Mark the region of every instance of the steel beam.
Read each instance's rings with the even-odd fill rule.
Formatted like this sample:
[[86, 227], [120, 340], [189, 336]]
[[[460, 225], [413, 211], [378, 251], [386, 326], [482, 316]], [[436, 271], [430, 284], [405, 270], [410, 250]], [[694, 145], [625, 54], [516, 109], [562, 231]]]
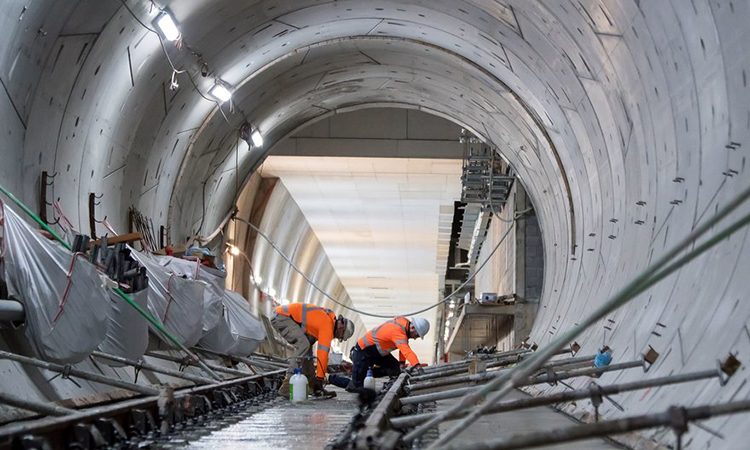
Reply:
[[4, 351], [0, 351], [0, 359], [8, 359], [22, 364], [34, 366], [56, 372], [66, 377], [70, 376], [135, 392], [146, 395], [154, 395], [158, 394], [158, 390], [154, 388], [135, 384], [123, 381], [97, 374], [76, 369], [71, 366], [65, 366], [36, 359]]
[[[638, 367], [645, 367], [643, 360], [637, 360], [608, 366], [580, 369], [576, 369], [568, 371], [556, 372], [534, 376], [521, 383], [518, 387], [546, 383], [553, 383], [559, 380], [583, 376], [589, 376], [600, 375], [604, 373]], [[405, 397], [400, 400], [403, 405], [429, 402], [464, 396], [468, 393], [475, 391], [475, 386], [468, 387], [420, 395]], [[497, 375], [489, 376], [494, 373], [483, 374], [486, 378], [477, 381], [488, 381], [504, 374], [501, 370]]]
[[[488, 409], [484, 414], [493, 414], [535, 407], [551, 405], [570, 401], [616, 394], [643, 389], [722, 377], [721, 372], [717, 369], [669, 376], [640, 381], [607, 386], [600, 386], [596, 385], [589, 388], [562, 392], [553, 395], [527, 398], [500, 403]], [[418, 425], [436, 417], [439, 413], [426, 413], [395, 418], [391, 419], [392, 426], [396, 428], [409, 428]], [[464, 411], [458, 415], [448, 420], [454, 420], [468, 415], [469, 411]]]
[[20, 398], [8, 393], [0, 392], [0, 403], [22, 409], [49, 416], [63, 416], [75, 413], [78, 411], [57, 405], [53, 403], [44, 403]]
[[95, 350], [92, 355], [98, 358], [116, 362], [134, 367], [139, 370], [141, 369], [174, 377], [191, 381], [197, 384], [214, 384], [218, 382], [215, 380], [195, 375], [189, 374], [175, 370], [150, 364], [142, 360], [137, 361], [117, 356], [104, 353]]
[[[526, 449], [556, 443], [569, 442], [607, 436], [657, 427], [672, 427], [678, 435], [678, 449], [681, 435], [686, 430], [689, 422], [708, 419], [714, 417], [727, 415], [750, 411], [750, 400], [686, 408], [674, 406], [660, 413], [629, 417], [615, 420], [581, 425], [522, 435], [518, 435], [503, 439], [495, 439], [471, 444], [474, 450], [499, 450]], [[462, 450], [466, 448], [465, 444], [455, 444], [442, 448], [454, 450]]]

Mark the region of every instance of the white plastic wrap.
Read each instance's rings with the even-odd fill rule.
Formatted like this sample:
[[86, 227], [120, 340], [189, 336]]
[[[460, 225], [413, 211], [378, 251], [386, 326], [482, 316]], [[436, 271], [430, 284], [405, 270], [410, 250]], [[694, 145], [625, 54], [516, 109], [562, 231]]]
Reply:
[[[187, 347], [195, 345], [202, 335], [204, 311], [203, 304], [205, 283], [195, 281], [187, 278], [183, 278], [166, 270], [155, 257], [138, 252], [131, 248], [131, 255], [142, 265], [146, 268], [149, 280], [148, 295], [148, 310], [180, 343]], [[174, 346], [160, 332], [149, 325], [155, 335], [169, 345]]]
[[[148, 335], [149, 323], [134, 307], [116, 293], [110, 292], [109, 296], [111, 303], [109, 326], [105, 340], [99, 345], [98, 350], [105, 353], [136, 360], [142, 357], [148, 347]], [[148, 290], [142, 290], [128, 295], [134, 302], [143, 308], [147, 308]], [[120, 368], [123, 364], [109, 360], [101, 360], [104, 364]]]
[[250, 313], [248, 301], [241, 295], [232, 291], [226, 290], [224, 298], [224, 304], [226, 308], [230, 322], [237, 334], [237, 343], [235, 347], [228, 351], [228, 354], [235, 356], [244, 357], [250, 356], [265, 339], [266, 335], [265, 330], [261, 321]]
[[160, 256], [156, 258], [162, 266], [174, 274], [207, 283], [204, 293], [204, 305], [203, 332], [207, 333], [220, 324], [223, 312], [222, 301], [224, 291], [226, 272], [201, 265], [198, 261], [189, 260], [167, 256]]
[[109, 298], [95, 267], [80, 254], [74, 255], [59, 244], [47, 239], [25, 222], [8, 207], [4, 205], [4, 236], [3, 245], [5, 276], [10, 296], [24, 304], [26, 318], [23, 330], [37, 356], [43, 360], [65, 364], [80, 362], [90, 354], [105, 338], [108, 326]]
[[203, 348], [224, 354], [227, 354], [238, 345], [238, 332], [235, 328], [235, 324], [230, 321], [229, 312], [225, 306], [222, 306], [223, 312], [221, 317], [217, 324], [209, 331], [205, 333], [197, 345]]

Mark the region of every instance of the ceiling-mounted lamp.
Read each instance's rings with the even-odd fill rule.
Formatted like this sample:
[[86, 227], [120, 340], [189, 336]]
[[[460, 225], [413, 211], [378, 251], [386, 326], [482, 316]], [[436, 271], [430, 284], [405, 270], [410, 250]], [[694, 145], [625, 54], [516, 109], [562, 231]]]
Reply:
[[222, 103], [227, 101], [231, 99], [232, 95], [231, 91], [228, 90], [220, 80], [217, 80], [215, 85], [210, 89], [209, 94], [213, 97], [219, 102]]
[[242, 126], [240, 130], [240, 137], [251, 147], [262, 148], [264, 143], [262, 134], [261, 134], [259, 129], [257, 127], [254, 131], [249, 123], [245, 122]]
[[159, 15], [155, 21], [156, 26], [160, 31], [164, 38], [170, 41], [175, 41], [179, 39], [181, 35], [177, 27], [175, 22], [170, 13], [164, 11]]

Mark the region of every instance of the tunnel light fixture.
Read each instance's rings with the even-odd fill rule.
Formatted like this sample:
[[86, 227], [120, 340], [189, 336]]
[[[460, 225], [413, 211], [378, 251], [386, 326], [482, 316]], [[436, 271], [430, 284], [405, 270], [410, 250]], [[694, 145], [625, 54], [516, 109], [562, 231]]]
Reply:
[[264, 143], [262, 135], [258, 129], [257, 129], [252, 133], [251, 137], [253, 145], [258, 148], [262, 148]]
[[240, 249], [237, 247], [233, 245], [231, 245], [230, 248], [230, 252], [233, 256], [237, 256], [240, 255]]
[[258, 285], [262, 283], [263, 280], [261, 276], [260, 275], [256, 275], [254, 279], [255, 283], [256, 284]]
[[273, 287], [269, 287], [267, 292], [269, 296], [274, 297], [276, 296], [276, 291]]
[[169, 13], [165, 11], [160, 14], [155, 21], [156, 25], [161, 32], [165, 39], [171, 41], [175, 41], [179, 39], [181, 35], [172, 17]]
[[213, 86], [209, 92], [210, 95], [215, 98], [218, 102], [222, 103], [227, 101], [231, 99], [232, 95], [230, 91], [221, 83], [217, 81], [217, 83]]

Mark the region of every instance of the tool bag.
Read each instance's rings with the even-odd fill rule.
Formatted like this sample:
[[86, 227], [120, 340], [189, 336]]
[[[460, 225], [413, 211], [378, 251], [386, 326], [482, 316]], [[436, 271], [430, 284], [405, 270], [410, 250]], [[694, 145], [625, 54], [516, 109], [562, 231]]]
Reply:
[[107, 332], [110, 304], [109, 295], [94, 265], [90, 264], [83, 253], [72, 253], [57, 243], [49, 240], [37, 230], [31, 227], [8, 206], [2, 205], [4, 221], [2, 257], [4, 261], [4, 271], [10, 297], [24, 304], [26, 318], [22, 329], [36, 355], [42, 360], [64, 364], [70, 364], [82, 361], [104, 340]]

